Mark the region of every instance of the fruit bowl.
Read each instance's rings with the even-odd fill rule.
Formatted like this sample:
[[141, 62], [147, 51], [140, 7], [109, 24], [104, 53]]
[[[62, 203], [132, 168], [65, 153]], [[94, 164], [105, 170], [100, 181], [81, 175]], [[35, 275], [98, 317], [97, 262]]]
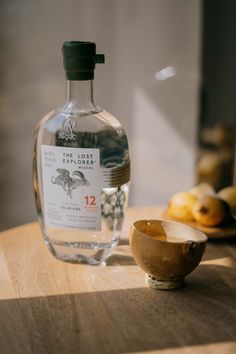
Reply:
[[130, 234], [130, 241], [131, 251], [134, 258], [139, 267], [145, 272], [145, 281], [148, 286], [159, 289], [164, 290], [176, 289], [184, 286], [184, 278], [197, 267], [201, 260], [206, 246], [207, 236], [199, 230], [185, 224], [179, 222], [163, 220], [138, 220], [131, 225]]
[[169, 200], [165, 211], [163, 214], [163, 218], [181, 222], [189, 225], [195, 227], [206, 234], [211, 239], [228, 239], [236, 236], [236, 186], [231, 186], [221, 189], [217, 194], [212, 185], [208, 183], [201, 183], [195, 186], [190, 189], [177, 192], [172, 195]]

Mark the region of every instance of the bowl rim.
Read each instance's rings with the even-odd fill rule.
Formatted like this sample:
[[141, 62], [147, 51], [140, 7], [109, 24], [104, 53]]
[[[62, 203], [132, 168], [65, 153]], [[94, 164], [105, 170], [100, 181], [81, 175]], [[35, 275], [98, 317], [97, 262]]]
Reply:
[[[134, 221], [131, 225], [131, 230], [132, 228], [134, 229], [143, 236], [149, 239], [153, 239], [154, 241], [163, 243], [168, 244], [177, 244], [181, 245], [185, 244], [192, 244], [197, 243], [195, 244], [206, 243], [208, 239], [208, 238], [206, 234], [195, 227], [179, 221], [164, 219], [139, 219]], [[145, 223], [151, 222], [155, 222], [171, 224], [177, 224], [181, 226], [183, 226], [183, 228], [187, 228], [192, 230], [196, 233], [201, 236], [201, 239], [197, 240], [189, 239], [183, 240], [182, 242], [178, 242], [162, 240], [156, 239], [149, 235], [143, 232], [138, 229], [136, 224], [140, 222], [147, 222]]]

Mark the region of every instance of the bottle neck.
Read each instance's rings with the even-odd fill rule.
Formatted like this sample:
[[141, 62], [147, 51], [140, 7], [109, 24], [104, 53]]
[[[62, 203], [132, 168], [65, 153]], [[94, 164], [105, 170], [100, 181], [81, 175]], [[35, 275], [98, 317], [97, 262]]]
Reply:
[[93, 100], [93, 80], [83, 80], [81, 81], [67, 80], [67, 99], [66, 104], [71, 108], [73, 108], [73, 110], [78, 110], [78, 111], [86, 113], [92, 111], [97, 111], [98, 109], [95, 104]]

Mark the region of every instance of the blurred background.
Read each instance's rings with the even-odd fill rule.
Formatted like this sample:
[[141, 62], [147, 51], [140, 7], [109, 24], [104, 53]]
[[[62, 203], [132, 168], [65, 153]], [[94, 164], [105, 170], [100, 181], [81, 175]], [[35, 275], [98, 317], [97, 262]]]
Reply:
[[106, 66], [97, 66], [95, 74], [95, 103], [116, 115], [128, 133], [132, 163], [132, 179], [130, 201], [130, 206], [148, 206], [165, 204], [174, 192], [188, 188], [200, 181], [210, 181], [217, 188], [233, 183], [234, 173], [236, 118], [235, 82], [236, 4], [234, 0], [97, 0], [38, 1], [24, 0], [1, 0], [0, 7], [0, 160], [0, 230], [36, 220], [31, 178], [32, 139], [35, 126], [46, 113], [64, 104], [65, 94], [65, 80], [62, 62], [61, 47], [64, 40], [85, 40], [97, 42], [97, 52], [106, 54]]

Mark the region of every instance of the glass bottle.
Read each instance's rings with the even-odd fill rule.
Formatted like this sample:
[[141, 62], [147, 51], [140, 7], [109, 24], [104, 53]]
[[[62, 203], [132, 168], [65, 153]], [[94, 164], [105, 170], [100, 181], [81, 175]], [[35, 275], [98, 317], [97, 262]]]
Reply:
[[127, 137], [123, 128], [116, 118], [104, 110], [95, 105], [93, 98], [93, 87], [94, 69], [96, 63], [104, 63], [104, 55], [96, 55], [96, 44], [89, 42], [65, 42], [63, 46], [63, 56], [67, 79], [67, 98], [63, 108], [50, 112], [40, 122], [35, 131], [33, 161], [33, 180], [36, 205], [41, 229], [45, 242], [52, 254], [60, 260], [79, 263], [99, 264], [108, 258], [119, 241], [128, 197], [130, 173], [130, 164]]

